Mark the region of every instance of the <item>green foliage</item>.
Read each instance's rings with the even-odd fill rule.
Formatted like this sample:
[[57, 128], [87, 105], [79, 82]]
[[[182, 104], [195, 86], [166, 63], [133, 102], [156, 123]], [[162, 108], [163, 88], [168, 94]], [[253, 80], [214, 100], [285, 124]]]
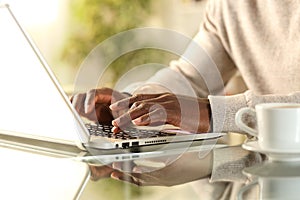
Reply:
[[151, 0], [76, 0], [72, 0], [70, 3], [70, 22], [71, 24], [69, 32], [69, 37], [64, 49], [63, 58], [73, 65], [78, 65], [96, 45], [109, 37], [122, 31], [128, 30], [137, 27], [142, 24], [144, 20], [150, 15]]
[[[70, 22], [71, 24], [67, 41], [61, 58], [70, 65], [76, 67], [80, 65], [83, 60], [96, 45], [108, 38], [118, 33], [138, 27], [141, 27], [153, 13], [151, 4], [156, 0], [72, 0], [70, 3]], [[147, 50], [138, 50], [122, 56], [109, 67], [109, 68], [113, 70], [113, 81], [117, 80], [120, 75], [121, 75], [133, 66], [140, 65], [145, 63], [154, 62], [165, 64], [170, 60], [170, 54], [159, 50]], [[121, 49], [122, 44], [120, 44]]]
[[[161, 64], [166, 66], [168, 65], [170, 60], [176, 57], [176, 55], [174, 55], [166, 51], [157, 49], [141, 49], [126, 54], [126, 55], [122, 56], [116, 60], [111, 65], [111, 67], [114, 71], [114, 80], [118, 79], [121, 76], [126, 72], [132, 68], [138, 66], [145, 64], [152, 63], [156, 63]], [[155, 65], [152, 65], [151, 69], [153, 70], [155, 69]], [[161, 68], [157, 68], [157, 70], [159, 69]]]

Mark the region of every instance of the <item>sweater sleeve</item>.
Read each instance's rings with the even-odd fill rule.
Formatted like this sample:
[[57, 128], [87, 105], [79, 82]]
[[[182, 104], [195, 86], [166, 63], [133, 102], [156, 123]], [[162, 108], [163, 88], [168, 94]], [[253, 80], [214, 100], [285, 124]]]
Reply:
[[225, 181], [230, 182], [237, 182], [246, 183], [247, 178], [242, 172], [244, 168], [252, 166], [258, 163], [261, 163], [264, 159], [262, 155], [258, 153], [254, 152], [250, 152], [243, 149], [239, 146], [231, 146], [233, 147], [217, 148], [213, 150], [213, 165], [212, 173], [210, 179], [211, 182]]
[[180, 57], [180, 59], [172, 61], [168, 67], [158, 71], [154, 76], [144, 82], [138, 83], [128, 87], [123, 91], [130, 93], [144, 93], [167, 92], [178, 94], [201, 97], [206, 97], [209, 95], [219, 95], [224, 93], [224, 86], [236, 71], [236, 67], [230, 57], [227, 53], [222, 42], [218, 36], [221, 27], [224, 27], [219, 23], [222, 23], [221, 16], [221, 11], [220, 7], [216, 1], [209, 1], [207, 5], [206, 12], [203, 23], [201, 25], [199, 31], [191, 41], [186, 50]]
[[[250, 91], [245, 91], [247, 92], [241, 94], [229, 96], [209, 96], [212, 111], [213, 125], [213, 132], [243, 132], [236, 126], [235, 121], [235, 115], [238, 110], [243, 107], [253, 107], [258, 104], [263, 103], [287, 102], [288, 103], [300, 103], [300, 92], [296, 92], [284, 95], [285, 94], [279, 95], [281, 94], [271, 95], [257, 95]], [[249, 124], [254, 123], [251, 119], [247, 119]]]

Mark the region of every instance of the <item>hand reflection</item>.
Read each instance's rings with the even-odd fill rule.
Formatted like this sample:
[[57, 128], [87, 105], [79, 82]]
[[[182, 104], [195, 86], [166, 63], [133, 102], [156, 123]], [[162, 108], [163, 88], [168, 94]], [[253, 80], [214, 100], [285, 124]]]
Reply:
[[103, 178], [109, 178], [111, 174], [114, 170], [111, 166], [107, 165], [99, 166], [89, 165], [90, 170], [91, 174], [90, 178], [92, 181], [96, 181]]
[[90, 166], [91, 172], [91, 179], [96, 181], [102, 178], [110, 177], [119, 180], [131, 183], [140, 186], [171, 186], [181, 184], [192, 181], [200, 179], [208, 176], [211, 174], [212, 166], [212, 153], [209, 153], [206, 157], [199, 159], [199, 152], [188, 152], [190, 153], [185, 153], [180, 156], [174, 162], [170, 162], [169, 163], [170, 159], [163, 157], [152, 159], [146, 159], [127, 162], [116, 162], [109, 166]]

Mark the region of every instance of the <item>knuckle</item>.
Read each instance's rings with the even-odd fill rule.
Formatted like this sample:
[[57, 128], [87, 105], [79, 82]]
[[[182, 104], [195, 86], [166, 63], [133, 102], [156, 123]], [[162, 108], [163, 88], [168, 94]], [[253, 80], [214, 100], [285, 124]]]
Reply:
[[164, 108], [161, 104], [157, 103], [152, 105], [151, 106], [149, 110], [154, 111], [161, 109], [165, 109]]
[[144, 102], [139, 102], [138, 104], [138, 108], [141, 110], [149, 110], [147, 108], [147, 104]]
[[132, 104], [133, 108], [139, 107], [138, 106], [141, 104], [139, 102], [135, 102]]
[[146, 122], [150, 120], [149, 116], [148, 115], [144, 115], [140, 117], [140, 118], [142, 122]]
[[83, 93], [79, 93], [72, 96], [73, 101], [77, 101], [85, 95]]
[[88, 91], [87, 94], [88, 95], [95, 95], [96, 93], [96, 89], [92, 89]]
[[162, 99], [167, 99], [165, 100], [173, 99], [174, 98], [174, 94], [170, 93], [164, 93], [159, 97]]
[[132, 102], [136, 102], [142, 99], [140, 94], [135, 94], [130, 98], [134, 101]]
[[155, 110], [153, 114], [157, 117], [157, 118], [162, 119], [166, 118], [167, 114], [165, 110], [166, 109], [160, 108], [159, 108]]
[[134, 94], [134, 96], [133, 94], [131, 98], [133, 99], [137, 99], [138, 98], [138, 94]]
[[166, 115], [164, 109], [158, 109], [158, 111], [157, 111], [159, 116], [162, 117]]
[[94, 89], [97, 91], [110, 91], [111, 89], [107, 87], [102, 87], [98, 89]]

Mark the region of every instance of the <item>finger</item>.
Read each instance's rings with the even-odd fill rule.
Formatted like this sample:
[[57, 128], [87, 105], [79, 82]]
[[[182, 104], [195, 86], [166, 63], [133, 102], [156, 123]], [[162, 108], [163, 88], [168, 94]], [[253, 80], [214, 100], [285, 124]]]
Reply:
[[119, 127], [125, 127], [132, 123], [131, 122], [131, 121], [143, 115], [144, 115], [149, 112], [149, 108], [153, 105], [149, 104], [145, 104], [143, 103], [138, 106], [131, 109], [126, 113], [117, 118], [112, 122], [114, 126]]
[[122, 162], [114, 162], [112, 165], [113, 169], [121, 171], [122, 169]]
[[88, 113], [90, 114], [86, 117], [90, 120], [97, 122], [97, 121], [102, 124], [111, 124], [111, 122], [113, 119], [112, 113], [111, 112], [108, 106], [109, 105], [101, 104], [97, 104], [96, 103], [94, 112]]
[[119, 117], [128, 112], [129, 109], [126, 109], [118, 111], [113, 111], [109, 108], [109, 104], [108, 107], [108, 108], [112, 114], [115, 119]]
[[111, 98], [110, 100], [110, 104], [112, 104], [120, 100], [131, 96], [130, 94], [126, 93], [121, 93], [115, 90], [112, 90]]
[[111, 173], [111, 178], [116, 179], [114, 180], [119, 180], [134, 184], [138, 186], [141, 186], [142, 184], [139, 180], [139, 179], [133, 177], [126, 173], [124, 173], [117, 171], [115, 171]]
[[114, 169], [108, 166], [97, 166], [89, 165], [89, 167], [91, 174], [91, 180], [96, 181], [102, 178], [106, 178], [110, 177], [110, 175], [114, 170]]
[[84, 104], [85, 106], [85, 113], [89, 113], [93, 111], [95, 108], [96, 100], [96, 96], [94, 95], [96, 95], [95, 91], [97, 90], [91, 90], [87, 92]]
[[122, 131], [121, 130], [119, 127], [114, 126], [111, 131], [114, 133], [118, 133]]
[[124, 129], [130, 125], [131, 125], [131, 118], [129, 114], [127, 113], [124, 114], [117, 118], [112, 121], [112, 125], [115, 127], [118, 127], [118, 129]]
[[134, 167], [132, 171], [133, 171], [133, 173], [139, 174], [143, 173], [147, 173], [155, 171], [160, 169], [163, 167], [157, 168], [149, 166], [137, 166], [135, 167]]
[[81, 115], [84, 115], [85, 114], [84, 109], [84, 103], [86, 96], [86, 94], [84, 93], [80, 93], [82, 94], [78, 94], [74, 96], [73, 96], [72, 100], [72, 104], [77, 112]]
[[149, 103], [144, 103], [144, 102], [140, 104], [132, 109], [131, 109], [125, 114], [121, 116], [113, 121], [113, 125], [117, 127], [125, 127], [132, 122], [135, 125], [139, 126], [156, 125], [161, 125], [166, 123], [169, 121], [167, 117], [168, 117], [167, 112], [163, 106], [159, 104], [155, 104], [151, 102]]
[[153, 177], [151, 175], [138, 173], [129, 173], [131, 174], [126, 173], [122, 173], [114, 171], [111, 175], [111, 178], [118, 180], [124, 181], [129, 183], [134, 184], [138, 186], [155, 186], [162, 185], [160, 182], [159, 178]]
[[109, 105], [116, 100], [118, 100], [124, 98], [122, 94], [109, 88], [102, 88], [98, 89], [93, 89], [87, 92], [85, 104], [86, 112], [87, 113], [91, 112], [94, 108], [95, 104], [105, 104]]
[[162, 108], [158, 108], [160, 109], [156, 109], [150, 112], [140, 116], [132, 120], [132, 122], [134, 125], [141, 126], [145, 126], [153, 124], [164, 124], [168, 122], [167, 116], [167, 112]]
[[110, 107], [111, 110], [114, 111], [119, 111], [124, 109], [128, 109], [130, 106], [129, 107], [130, 98], [132, 97], [127, 97], [129, 98], [126, 98], [111, 104]]
[[159, 97], [162, 94], [141, 94], [137, 95], [134, 95], [130, 97], [124, 99], [116, 102], [112, 104], [111, 103], [110, 109], [113, 110], [121, 110], [125, 108], [129, 108], [132, 104], [136, 102], [141, 101], [152, 99]]

